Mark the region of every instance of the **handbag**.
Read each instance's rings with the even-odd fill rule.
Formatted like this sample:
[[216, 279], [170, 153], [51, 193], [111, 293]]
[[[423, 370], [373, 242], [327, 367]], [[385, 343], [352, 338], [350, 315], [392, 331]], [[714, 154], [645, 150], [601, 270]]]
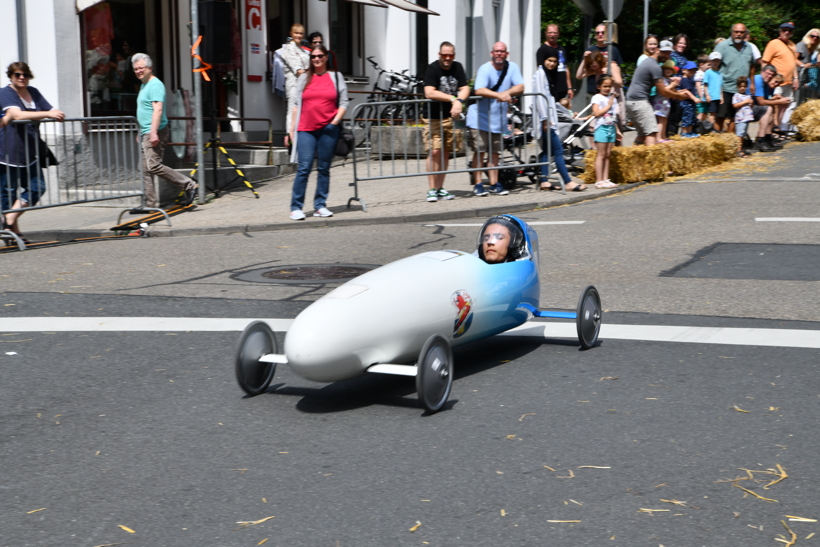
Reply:
[[56, 166], [60, 165], [60, 163], [47, 144], [42, 138], [38, 136], [38, 155], [41, 163], [45, 165], [46, 167], [51, 166]]
[[[335, 156], [346, 158], [354, 148], [354, 138], [351, 130], [340, 124], [340, 134], [334, 152]], [[337, 92], [337, 98], [336, 103], [338, 109], [339, 103], [339, 97], [338, 88], [339, 84], [338, 77], [338, 72], [334, 72]]]

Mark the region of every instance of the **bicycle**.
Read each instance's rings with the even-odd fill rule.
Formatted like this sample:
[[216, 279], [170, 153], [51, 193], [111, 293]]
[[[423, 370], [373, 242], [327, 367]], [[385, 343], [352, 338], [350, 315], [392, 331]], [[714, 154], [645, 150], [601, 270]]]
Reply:
[[[355, 146], [359, 147], [366, 142], [373, 124], [388, 123], [392, 125], [398, 123], [414, 123], [418, 120], [417, 111], [417, 105], [393, 105], [365, 106], [360, 109], [358, 117], [353, 120], [352, 128]], [[410, 100], [415, 98], [415, 90], [424, 82], [417, 77], [406, 74], [409, 69], [398, 72], [389, 71], [380, 67], [371, 57], [366, 59], [378, 73], [371, 94], [366, 98], [366, 103]], [[380, 87], [379, 83], [386, 77], [386, 88]]]

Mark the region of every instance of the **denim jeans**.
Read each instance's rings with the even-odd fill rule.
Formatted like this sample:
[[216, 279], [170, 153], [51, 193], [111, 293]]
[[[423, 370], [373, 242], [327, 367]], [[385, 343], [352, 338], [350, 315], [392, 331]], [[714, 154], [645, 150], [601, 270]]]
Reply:
[[297, 140], [297, 151], [298, 163], [297, 174], [293, 185], [291, 207], [291, 211], [301, 210], [305, 200], [306, 187], [315, 155], [318, 156], [317, 169], [317, 187], [314, 199], [314, 209], [326, 207], [330, 181], [329, 172], [340, 130], [338, 125], [329, 124], [322, 129], [306, 132], [299, 130]]
[[[565, 184], [568, 184], [571, 180], [566, 165], [561, 141], [555, 129], [550, 128], [551, 151], [555, 165]], [[548, 161], [546, 136], [546, 133], [542, 133], [541, 141], [542, 151], [539, 158], [539, 163], [544, 163]], [[549, 174], [549, 166], [544, 164], [541, 168], [542, 177], [545, 179]]]
[[41, 169], [35, 163], [28, 167], [13, 167], [5, 165], [0, 165], [0, 193], [1, 201], [0, 210], [4, 211], [12, 208], [17, 196], [18, 187], [22, 188], [19, 199], [34, 207], [46, 190], [46, 183]]

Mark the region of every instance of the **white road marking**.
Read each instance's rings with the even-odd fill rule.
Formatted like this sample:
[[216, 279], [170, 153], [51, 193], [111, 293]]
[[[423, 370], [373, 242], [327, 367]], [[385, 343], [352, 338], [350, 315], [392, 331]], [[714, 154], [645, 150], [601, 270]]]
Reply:
[[[450, 223], [448, 224], [427, 224], [423, 227], [481, 227], [485, 223]], [[528, 225], [561, 225], [584, 224], [586, 221], [542, 221], [538, 222], [527, 222]]]
[[772, 217], [770, 218], [755, 218], [755, 221], [762, 222], [820, 222], [820, 218], [794, 217]]
[[[599, 338], [604, 339], [712, 344], [807, 348], [820, 348], [820, 331], [809, 330], [749, 328], [729, 328], [645, 325], [621, 325], [603, 323], [601, 327]], [[575, 323], [527, 323], [504, 333], [500, 336], [526, 336], [550, 338], [578, 338]]]
[[[208, 332], [241, 331], [255, 319], [219, 318], [161, 317], [23, 317], [21, 318], [0, 318], [0, 331], [5, 332], [102, 332], [125, 331], [160, 332], [172, 331], [177, 332], [193, 331]], [[260, 319], [266, 322], [276, 331], [286, 331], [292, 323], [293, 319]]]
[[[809, 348], [820, 348], [820, 330], [703, 327], [604, 324], [601, 328], [600, 339], [758, 346]], [[226, 318], [142, 317], [24, 317], [20, 318], [0, 318], [0, 332], [187, 332], [239, 332], [256, 319]], [[524, 336], [540, 338], [577, 338], [575, 323], [559, 322], [530, 322], [504, 333], [499, 336]], [[279, 318], [260, 319], [269, 324], [274, 331], [285, 333], [294, 320]]]

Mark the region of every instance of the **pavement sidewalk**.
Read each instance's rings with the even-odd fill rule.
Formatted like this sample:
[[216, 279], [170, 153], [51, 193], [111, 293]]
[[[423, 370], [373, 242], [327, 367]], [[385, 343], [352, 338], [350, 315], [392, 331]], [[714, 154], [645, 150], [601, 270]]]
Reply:
[[[540, 191], [535, 184], [520, 184], [528, 180], [523, 176], [507, 196], [474, 197], [467, 173], [448, 174], [444, 187], [457, 197], [452, 200], [429, 203], [425, 200], [428, 187], [426, 176], [359, 182], [359, 196], [366, 201], [367, 213], [357, 201], [347, 207], [348, 199], [353, 196], [353, 188], [349, 186], [353, 179], [352, 161], [332, 166], [328, 207], [335, 215], [329, 219], [312, 217], [312, 201], [316, 186], [315, 170], [310, 178], [304, 210], [308, 217], [303, 221], [290, 221], [289, 216], [292, 184], [295, 174], [254, 184], [260, 198], [241, 185], [194, 209], [171, 218], [171, 228], [161, 221], [150, 226], [149, 236], [169, 236], [264, 231], [303, 228], [414, 222], [432, 222], [468, 218], [485, 218], [494, 214], [519, 212], [564, 205], [601, 197], [625, 191], [645, 183], [622, 185], [616, 189], [599, 190], [591, 186], [583, 192]], [[110, 230], [124, 206], [107, 206], [74, 205], [26, 212], [20, 222], [23, 233], [32, 241], [62, 240], [113, 234]], [[781, 154], [781, 168], [792, 165], [802, 173], [808, 166], [804, 160], [794, 164], [790, 160], [806, 156], [808, 150], [797, 145], [788, 145], [781, 153], [761, 155], [773, 159]], [[749, 178], [756, 162], [752, 159], [727, 163], [726, 175], [738, 167], [740, 178]], [[762, 178], [772, 177], [771, 173], [760, 165]], [[809, 149], [813, 152], [818, 148], [815, 142]], [[136, 218], [126, 215], [123, 220]], [[459, 166], [465, 163], [460, 157]]]
[[[581, 192], [540, 191], [523, 176], [507, 196], [474, 197], [467, 172], [448, 175], [444, 187], [457, 197], [449, 201], [426, 202], [427, 176], [418, 176], [359, 182], [359, 196], [366, 202], [367, 212], [363, 211], [360, 203], [354, 201], [347, 207], [348, 199], [354, 196], [352, 161], [332, 166], [330, 193], [327, 206], [335, 215], [329, 218], [313, 217], [312, 201], [316, 186], [315, 169], [309, 180], [304, 210], [307, 216], [305, 221], [290, 221], [289, 216], [293, 174], [253, 184], [260, 198], [241, 184], [205, 204], [171, 218], [171, 228], [163, 221], [150, 225], [149, 236], [170, 236], [261, 231], [333, 226], [436, 221], [463, 218], [485, 217], [504, 212], [523, 211], [572, 203], [613, 193], [636, 185], [607, 190], [598, 190], [593, 187]], [[22, 231], [31, 241], [60, 240], [113, 234], [109, 229], [116, 224], [117, 217], [126, 207], [103, 202], [96, 205], [74, 205], [26, 212], [20, 221]], [[125, 215], [123, 221], [137, 217]], [[464, 159], [459, 157], [459, 165], [464, 166]]]

